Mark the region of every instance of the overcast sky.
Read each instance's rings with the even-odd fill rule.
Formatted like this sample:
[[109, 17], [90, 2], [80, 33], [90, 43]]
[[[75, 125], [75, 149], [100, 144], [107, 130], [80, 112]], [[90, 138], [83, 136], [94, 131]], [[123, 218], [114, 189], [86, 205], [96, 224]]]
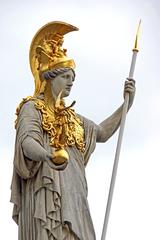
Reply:
[[[160, 65], [160, 30], [159, 26], [160, 18], [160, 4], [158, 0], [143, 0], [139, 1], [119, 0], [106, 1], [100, 0], [79, 1], [67, 0], [56, 1], [52, 0], [29, 0], [23, 2], [19, 0], [6, 0], [0, 2], [0, 27], [1, 31], [0, 44], [0, 51], [1, 55], [0, 62], [1, 89], [0, 154], [1, 158], [0, 165], [0, 236], [6, 239], [17, 239], [17, 227], [11, 218], [12, 206], [9, 202], [10, 194], [10, 185], [12, 174], [12, 164], [13, 160], [15, 131], [14, 129], [15, 109], [23, 97], [34, 94], [34, 82], [30, 70], [28, 56], [30, 43], [37, 30], [46, 23], [52, 21], [65, 21], [80, 28], [79, 32], [73, 32], [66, 35], [64, 45], [68, 50], [68, 56], [74, 58], [76, 65], [76, 80], [70, 96], [67, 100], [68, 104], [76, 99], [76, 111], [98, 123], [102, 121], [120, 106], [123, 101], [123, 83], [128, 76], [136, 30], [140, 17], [142, 21], [142, 26], [139, 45], [140, 50], [137, 59], [135, 77], [137, 90], [134, 104], [127, 117], [124, 137], [120, 159], [107, 236], [107, 240], [123, 239], [123, 240], [160, 239], [160, 229], [159, 225], [160, 213], [160, 130], [160, 81], [159, 77]], [[89, 189], [89, 200], [91, 212], [98, 240], [100, 239], [104, 216], [117, 139], [117, 133], [106, 144], [97, 144], [97, 148], [91, 158], [86, 170]]]

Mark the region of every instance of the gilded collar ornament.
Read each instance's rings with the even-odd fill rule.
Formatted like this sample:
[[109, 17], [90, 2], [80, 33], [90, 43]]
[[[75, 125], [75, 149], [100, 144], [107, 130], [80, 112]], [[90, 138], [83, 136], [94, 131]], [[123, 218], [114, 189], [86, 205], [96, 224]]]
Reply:
[[41, 111], [42, 117], [42, 125], [43, 129], [47, 132], [50, 137], [50, 145], [55, 148], [58, 149], [63, 149], [67, 147], [70, 147], [75, 146], [82, 152], [84, 152], [85, 148], [84, 139], [84, 133], [83, 124], [79, 117], [77, 116], [75, 112], [71, 107], [73, 104], [69, 107], [65, 107], [64, 102], [62, 99], [58, 105], [54, 107], [54, 112], [52, 111], [48, 108], [43, 100], [36, 100], [35, 103], [35, 107], [39, 110]]
[[72, 103], [69, 107], [65, 107], [64, 100], [61, 99], [59, 95], [55, 104], [54, 108], [51, 110], [46, 103], [44, 99], [39, 99], [31, 96], [24, 98], [20, 104], [19, 105], [16, 111], [17, 119], [15, 122], [15, 127], [17, 127], [18, 118], [21, 108], [23, 104], [29, 101], [33, 101], [36, 109], [40, 111], [42, 115], [42, 128], [46, 131], [50, 138], [50, 146], [52, 146], [55, 150], [53, 153], [53, 159], [54, 163], [59, 164], [61, 164], [69, 160], [68, 152], [64, 149], [67, 147], [71, 147], [76, 146], [82, 153], [85, 151], [84, 134], [84, 130], [82, 121], [80, 119], [72, 108], [75, 102]]

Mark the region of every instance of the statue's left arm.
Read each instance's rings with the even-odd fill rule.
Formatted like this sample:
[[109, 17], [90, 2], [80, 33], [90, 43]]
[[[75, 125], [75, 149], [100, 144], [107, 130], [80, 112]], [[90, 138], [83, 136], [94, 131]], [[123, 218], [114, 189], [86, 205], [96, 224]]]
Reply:
[[[123, 104], [112, 114], [112, 115], [103, 121], [98, 125], [97, 126], [97, 142], [105, 142], [115, 133], [118, 128], [120, 124], [122, 114]], [[125, 81], [124, 90], [124, 97], [126, 92], [130, 93], [129, 94], [129, 101], [128, 110], [129, 110], [133, 103], [135, 92], [135, 81], [132, 79], [127, 79], [129, 80]]]

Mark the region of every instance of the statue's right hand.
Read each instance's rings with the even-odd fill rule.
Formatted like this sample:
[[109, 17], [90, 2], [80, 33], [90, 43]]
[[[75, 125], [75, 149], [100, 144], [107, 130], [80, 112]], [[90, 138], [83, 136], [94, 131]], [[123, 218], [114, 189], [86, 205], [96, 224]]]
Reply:
[[68, 163], [68, 161], [66, 161], [63, 163], [58, 165], [54, 163], [54, 158], [53, 154], [49, 153], [47, 155], [48, 160], [47, 158], [48, 161], [47, 162], [51, 168], [52, 168], [59, 171], [63, 170], [67, 167]]

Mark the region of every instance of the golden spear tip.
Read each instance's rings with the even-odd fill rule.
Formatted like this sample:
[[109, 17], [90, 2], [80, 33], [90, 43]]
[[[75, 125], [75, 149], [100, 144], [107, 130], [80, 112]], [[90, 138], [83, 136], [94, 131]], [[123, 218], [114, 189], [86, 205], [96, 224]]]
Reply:
[[139, 51], [138, 48], [138, 41], [140, 30], [141, 20], [140, 18], [139, 24], [137, 30], [135, 41], [135, 42], [134, 46], [133, 51]]

